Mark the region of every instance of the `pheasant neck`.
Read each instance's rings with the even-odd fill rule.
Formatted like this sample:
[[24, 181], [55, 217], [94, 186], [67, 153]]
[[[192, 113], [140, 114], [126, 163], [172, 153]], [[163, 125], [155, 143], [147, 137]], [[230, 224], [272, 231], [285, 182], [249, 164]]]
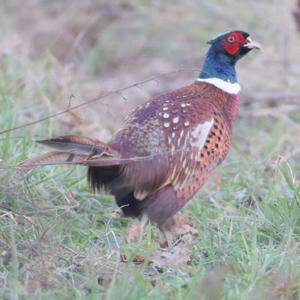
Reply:
[[235, 64], [229, 57], [222, 54], [217, 53], [211, 49], [210, 49], [207, 54], [201, 71], [197, 80], [197, 81], [206, 82], [215, 86], [230, 94], [237, 94], [242, 89], [237, 81], [237, 78], [235, 68]]

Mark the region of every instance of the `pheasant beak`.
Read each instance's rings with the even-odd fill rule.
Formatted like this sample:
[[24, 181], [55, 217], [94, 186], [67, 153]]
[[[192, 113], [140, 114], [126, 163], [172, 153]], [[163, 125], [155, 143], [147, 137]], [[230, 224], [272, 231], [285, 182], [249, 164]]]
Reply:
[[260, 44], [257, 42], [253, 40], [249, 37], [247, 37], [246, 41], [248, 42], [243, 46], [249, 49], [260, 49], [262, 48]]

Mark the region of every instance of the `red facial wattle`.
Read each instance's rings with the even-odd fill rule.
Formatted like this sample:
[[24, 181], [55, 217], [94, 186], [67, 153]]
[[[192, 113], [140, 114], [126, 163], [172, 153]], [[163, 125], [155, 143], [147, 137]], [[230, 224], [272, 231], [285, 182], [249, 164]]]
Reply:
[[226, 52], [231, 55], [235, 55], [239, 50], [240, 48], [240, 44], [236, 43], [231, 43], [233, 44], [227, 43], [226, 42], [224, 49], [225, 47]]
[[229, 34], [224, 38], [224, 48], [228, 54], [233, 55], [235, 55], [240, 49], [242, 45], [246, 43], [246, 39], [245, 38], [241, 33], [237, 32], [233, 32]]

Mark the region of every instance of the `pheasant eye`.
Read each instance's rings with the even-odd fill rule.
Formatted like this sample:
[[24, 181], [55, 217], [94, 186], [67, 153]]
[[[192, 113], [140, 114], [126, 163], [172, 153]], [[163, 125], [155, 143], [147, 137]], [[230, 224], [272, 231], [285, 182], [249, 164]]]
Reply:
[[234, 43], [235, 41], [235, 37], [231, 35], [231, 36], [228, 37], [227, 41], [230, 43]]

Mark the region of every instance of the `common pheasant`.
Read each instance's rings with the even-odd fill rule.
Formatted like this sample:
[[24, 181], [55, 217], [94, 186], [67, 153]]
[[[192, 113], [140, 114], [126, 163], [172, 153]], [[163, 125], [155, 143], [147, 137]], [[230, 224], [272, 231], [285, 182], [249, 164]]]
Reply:
[[23, 162], [21, 168], [29, 169], [34, 166], [39, 166], [45, 164], [76, 164], [88, 166], [88, 182], [93, 191], [105, 190], [114, 196], [118, 205], [122, 210], [125, 216], [136, 217], [140, 219], [143, 226], [149, 221], [158, 225], [163, 232], [172, 218], [195, 194], [204, 183], [213, 169], [223, 161], [230, 149], [232, 131], [232, 127], [237, 115], [239, 106], [239, 100], [237, 95], [240, 90], [235, 69], [236, 62], [254, 48], [260, 49], [260, 45], [251, 39], [248, 33], [241, 31], [232, 31], [221, 34], [209, 42], [210, 46], [208, 51], [200, 74], [196, 81], [190, 85], [158, 96], [137, 107], [127, 118], [121, 128], [111, 139], [107, 144], [86, 137], [72, 136], [62, 136], [40, 141], [39, 143], [55, 148], [57, 150]]

